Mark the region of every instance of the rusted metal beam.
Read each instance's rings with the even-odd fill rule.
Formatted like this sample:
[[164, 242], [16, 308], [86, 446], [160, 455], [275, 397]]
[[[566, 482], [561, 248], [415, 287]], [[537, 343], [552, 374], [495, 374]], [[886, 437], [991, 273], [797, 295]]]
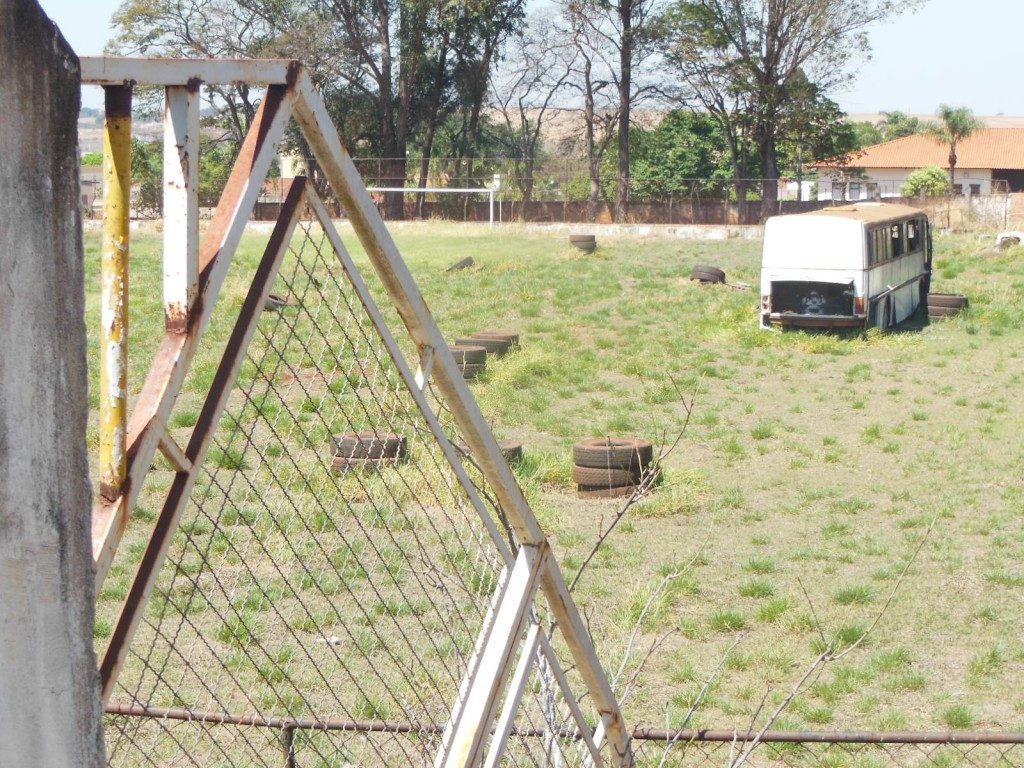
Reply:
[[260, 60], [246, 59], [176, 59], [145, 57], [100, 57], [81, 57], [80, 62], [83, 84], [98, 85], [120, 85], [132, 83], [143, 85], [168, 86], [183, 86], [195, 81], [218, 84], [236, 83], [278, 85], [288, 82], [290, 69], [297, 63], [287, 59]]
[[305, 179], [299, 176], [293, 183], [242, 306], [212, 384], [184, 453], [191, 465], [188, 471], [176, 474], [140, 563], [100, 666], [102, 701], [108, 701], [166, 555], [181, 516], [187, 504], [199, 470], [223, 412], [281, 262], [286, 253], [303, 204], [306, 187]]
[[189, 85], [167, 87], [165, 104], [163, 173], [164, 177], [163, 204], [163, 279], [165, 326], [170, 332], [183, 333], [188, 329], [188, 318], [196, 297], [198, 284], [198, 251], [199, 243], [198, 212], [200, 105], [199, 82], [194, 80]]
[[234, 166], [200, 250], [197, 296], [186, 333], [167, 333], [155, 356], [128, 424], [125, 478], [118, 497], [112, 500], [101, 497], [93, 511], [92, 527], [93, 553], [96, 569], [97, 591], [105, 578], [127, 522], [128, 512], [133, 505], [157, 448], [175, 399], [180, 389], [230, 264], [291, 116], [295, 89], [285, 86], [271, 86], [262, 102]]
[[[151, 718], [214, 725], [231, 725], [267, 728], [277, 730], [289, 727], [297, 730], [365, 732], [405, 734], [440, 734], [446, 727], [441, 723], [427, 724], [372, 720], [355, 720], [279, 717], [268, 717], [260, 715], [239, 715], [174, 708], [159, 708], [136, 705], [108, 705], [104, 711], [110, 715]], [[959, 744], [1024, 745], [1024, 732], [986, 731], [765, 731], [760, 740], [767, 743], [927, 744]], [[631, 735], [633, 739], [640, 741], [714, 742], [752, 741], [759, 732], [722, 729], [686, 729], [634, 728]], [[517, 736], [542, 737], [550, 733], [544, 729], [512, 727], [510, 733]], [[555, 734], [559, 739], [576, 740], [581, 737], [578, 731], [562, 731]]]
[[131, 124], [132, 86], [110, 86], [105, 89], [105, 109], [103, 166], [104, 176], [104, 216], [101, 264], [100, 392], [99, 414], [100, 448], [99, 468], [101, 496], [110, 502], [120, 497], [126, 474], [129, 237], [129, 224], [131, 173]]

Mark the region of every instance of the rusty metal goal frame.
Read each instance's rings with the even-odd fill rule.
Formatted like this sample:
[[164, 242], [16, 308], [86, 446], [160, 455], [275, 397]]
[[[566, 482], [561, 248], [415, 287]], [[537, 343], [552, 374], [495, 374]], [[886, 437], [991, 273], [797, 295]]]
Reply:
[[[100, 665], [103, 702], [107, 703], [122, 667], [241, 362], [241, 358], [301, 209], [311, 208], [349, 275], [358, 275], [318, 195], [304, 179], [296, 179], [240, 315], [240, 319], [188, 445], [178, 446], [167, 427], [169, 416], [202, 339], [230, 265], [286, 129], [294, 119], [350, 221], [390, 299], [419, 351], [419, 370], [408, 370], [365, 286], [356, 285], [360, 299], [379, 329], [414, 399], [422, 399], [428, 382], [443, 398], [515, 537], [508, 542], [485, 512], [479, 498], [473, 500], [505, 564], [501, 586], [487, 616], [434, 763], [441, 766], [494, 765], [499, 760], [534, 659], [544, 659], [558, 684], [588, 754], [585, 764], [601, 765], [604, 746], [616, 765], [632, 765], [631, 742], [613, 692], [545, 536], [502, 454], [417, 286], [374, 205], [305, 69], [298, 61], [172, 60], [99, 57], [82, 59], [82, 82], [105, 87], [109, 107], [105, 164], [108, 176], [122, 181], [107, 186], [104, 257], [102, 349], [106, 350], [101, 397], [101, 491], [93, 510], [93, 551], [98, 591], [108, 573], [146, 475], [159, 450], [175, 473]], [[164, 272], [165, 333], [129, 419], [127, 411], [126, 273], [128, 246], [124, 132], [134, 84], [166, 88]], [[265, 85], [266, 91], [204, 238], [200, 242], [198, 223], [199, 90], [202, 82]], [[588, 725], [553, 650], [550, 628], [543, 627], [531, 607], [538, 591], [545, 596], [555, 625], [600, 719]], [[439, 424], [430, 423], [443, 452], [472, 499], [471, 484]]]

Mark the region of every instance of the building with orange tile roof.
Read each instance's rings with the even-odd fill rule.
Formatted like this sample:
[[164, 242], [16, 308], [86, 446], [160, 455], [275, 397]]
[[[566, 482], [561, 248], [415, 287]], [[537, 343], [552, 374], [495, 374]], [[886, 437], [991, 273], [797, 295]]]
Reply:
[[[819, 198], [855, 200], [873, 197], [876, 190], [881, 197], [899, 196], [901, 187], [910, 173], [919, 168], [935, 166], [948, 171], [949, 145], [927, 134], [918, 134], [867, 147], [851, 156], [841, 166], [833, 161], [813, 165], [819, 172]], [[984, 195], [996, 192], [1024, 192], [1024, 128], [983, 128], [958, 144], [954, 191], [969, 195]]]

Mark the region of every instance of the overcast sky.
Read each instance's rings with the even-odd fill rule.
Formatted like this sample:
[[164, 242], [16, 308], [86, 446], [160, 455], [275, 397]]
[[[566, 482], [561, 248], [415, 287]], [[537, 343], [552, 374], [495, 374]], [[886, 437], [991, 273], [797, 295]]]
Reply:
[[[1024, 4], [1018, 0], [930, 0], [923, 9], [872, 28], [869, 33], [873, 51], [872, 59], [853, 70], [849, 88], [831, 95], [849, 113], [873, 113], [885, 110], [899, 110], [910, 113], [933, 114], [940, 103], [969, 107], [978, 115], [1024, 115], [1024, 90], [1014, 76], [1019, 72], [1020, 31], [1024, 29]], [[99, 55], [110, 35], [109, 20], [120, 0], [41, 0], [41, 5], [56, 22], [76, 52], [82, 55]], [[86, 106], [100, 106], [102, 99], [97, 91], [84, 94]]]

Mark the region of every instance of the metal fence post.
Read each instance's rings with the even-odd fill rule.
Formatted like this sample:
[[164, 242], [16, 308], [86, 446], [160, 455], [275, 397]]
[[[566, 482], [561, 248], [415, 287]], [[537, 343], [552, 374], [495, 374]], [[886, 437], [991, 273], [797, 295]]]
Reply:
[[131, 121], [132, 89], [130, 85], [105, 86], [104, 163], [104, 214], [101, 277], [100, 402], [100, 489], [103, 496], [113, 502], [120, 494], [126, 471], [127, 380], [129, 227], [131, 172]]

